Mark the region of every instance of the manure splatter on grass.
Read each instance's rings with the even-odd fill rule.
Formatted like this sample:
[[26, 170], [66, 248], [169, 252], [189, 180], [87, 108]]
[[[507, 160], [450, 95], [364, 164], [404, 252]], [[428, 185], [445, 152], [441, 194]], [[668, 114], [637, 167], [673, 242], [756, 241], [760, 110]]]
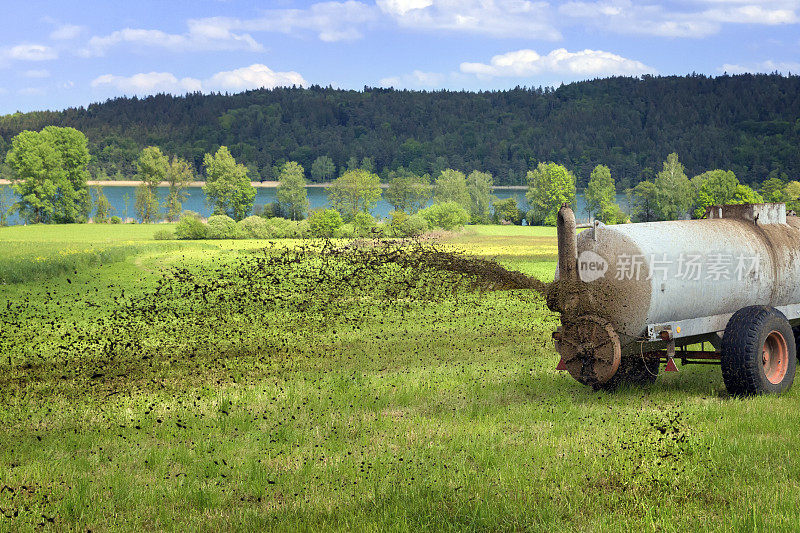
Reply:
[[535, 298], [544, 293], [545, 284], [537, 279], [503, 267], [495, 261], [473, 257], [458, 251], [448, 250], [435, 243], [415, 240], [377, 240], [307, 243], [294, 247], [270, 246], [231, 257], [222, 256], [201, 266], [181, 266], [165, 270], [153, 288], [133, 295], [109, 285], [112, 300], [100, 303], [92, 291], [65, 301], [47, 291], [44, 300], [32, 296], [8, 302], [0, 312], [0, 341], [8, 368], [0, 374], [0, 394], [13, 394], [36, 382], [49, 391], [75, 387], [109, 396], [148, 380], [179, 377], [187, 381], [207, 379], [209, 374], [226, 374], [226, 359], [252, 357], [267, 373], [298, 364], [309, 346], [327, 346], [315, 340], [344, 327], [354, 328], [370, 320], [378, 320], [388, 312], [401, 314], [445, 301], [456, 307], [476, 306], [486, 291], [513, 291]]

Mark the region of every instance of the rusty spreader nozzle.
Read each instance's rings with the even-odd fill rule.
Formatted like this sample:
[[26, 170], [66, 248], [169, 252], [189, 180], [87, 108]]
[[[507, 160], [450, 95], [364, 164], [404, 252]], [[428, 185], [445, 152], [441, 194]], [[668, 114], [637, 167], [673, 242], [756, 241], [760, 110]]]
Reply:
[[571, 282], [577, 281], [577, 246], [576, 223], [574, 213], [568, 204], [563, 204], [559, 211], [557, 218], [557, 236], [558, 246], [559, 276], [560, 280]]
[[547, 305], [551, 310], [572, 315], [576, 308], [578, 300], [578, 286], [579, 282], [577, 268], [577, 240], [575, 215], [567, 203], [560, 208], [557, 218], [558, 260], [558, 280], [550, 286], [547, 297]]

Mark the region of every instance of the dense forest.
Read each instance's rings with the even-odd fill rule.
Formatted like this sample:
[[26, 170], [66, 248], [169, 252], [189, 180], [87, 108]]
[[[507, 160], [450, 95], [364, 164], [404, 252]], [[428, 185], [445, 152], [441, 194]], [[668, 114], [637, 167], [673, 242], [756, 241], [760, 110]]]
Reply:
[[297, 161], [309, 171], [317, 157], [330, 156], [338, 172], [364, 164], [365, 158], [384, 179], [399, 167], [436, 176], [444, 167], [493, 173], [495, 184], [525, 184], [526, 172], [538, 162], [554, 161], [575, 172], [578, 187], [584, 187], [595, 165], [608, 165], [620, 191], [652, 178], [669, 152], [677, 152], [689, 176], [717, 168], [732, 170], [743, 183], [760, 183], [769, 177], [796, 178], [800, 175], [800, 76], [765, 75], [709, 76], [700, 75], [638, 78], [618, 77], [574, 83], [555, 88], [518, 88], [493, 92], [414, 91], [374, 88], [355, 91], [320, 87], [263, 89], [236, 94], [157, 95], [145, 98], [119, 98], [85, 107], [0, 116], [0, 156], [4, 157], [13, 136], [25, 129], [38, 130], [48, 125], [71, 126], [87, 134], [92, 161], [90, 167], [95, 177], [130, 179], [142, 148], [151, 144], [186, 159], [200, 171], [204, 154], [226, 144], [236, 159], [249, 167], [251, 179], [272, 180], [285, 161]]

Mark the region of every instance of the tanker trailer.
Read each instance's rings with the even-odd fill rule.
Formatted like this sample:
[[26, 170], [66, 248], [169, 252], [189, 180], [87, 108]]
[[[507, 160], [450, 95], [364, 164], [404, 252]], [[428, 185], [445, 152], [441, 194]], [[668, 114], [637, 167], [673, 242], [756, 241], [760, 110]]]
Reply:
[[577, 381], [598, 389], [612, 390], [622, 384], [646, 384], [654, 382], [663, 362], [667, 371], [677, 371], [676, 360], [684, 364], [720, 364], [726, 387], [731, 394], [779, 393], [788, 389], [793, 381], [797, 363], [795, 331], [800, 331], [800, 306], [800, 217], [787, 216], [784, 203], [715, 206], [708, 209], [706, 219], [639, 223], [608, 226], [598, 222], [576, 235], [575, 215], [568, 205], [562, 206], [557, 217], [558, 261], [556, 277], [547, 294], [548, 308], [560, 313], [561, 324], [553, 334], [556, 348], [561, 357], [558, 368], [569, 372]]

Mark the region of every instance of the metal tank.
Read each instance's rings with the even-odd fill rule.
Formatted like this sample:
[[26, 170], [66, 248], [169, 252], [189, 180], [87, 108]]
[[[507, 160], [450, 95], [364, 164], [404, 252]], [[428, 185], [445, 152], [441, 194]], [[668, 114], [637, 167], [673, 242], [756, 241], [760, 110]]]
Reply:
[[[736, 312], [758, 305], [786, 318], [787, 328], [800, 323], [800, 218], [787, 216], [784, 204], [751, 204], [710, 207], [706, 219], [627, 224], [608, 226], [598, 222], [576, 235], [575, 216], [567, 205], [558, 214], [559, 263], [555, 281], [547, 295], [550, 308], [561, 313], [561, 327], [553, 334], [562, 359], [558, 367], [568, 370], [577, 380], [601, 389], [607, 382], [612, 389], [626, 381], [652, 381], [662, 361], [668, 364], [667, 370], [675, 370], [675, 358], [684, 363], [721, 363], [725, 374], [723, 336]], [[768, 363], [785, 366], [793, 379], [795, 365], [788, 365], [789, 355], [776, 354]], [[795, 339], [783, 327], [786, 347], [796, 359]], [[714, 350], [686, 350], [688, 345], [708, 341]]]

